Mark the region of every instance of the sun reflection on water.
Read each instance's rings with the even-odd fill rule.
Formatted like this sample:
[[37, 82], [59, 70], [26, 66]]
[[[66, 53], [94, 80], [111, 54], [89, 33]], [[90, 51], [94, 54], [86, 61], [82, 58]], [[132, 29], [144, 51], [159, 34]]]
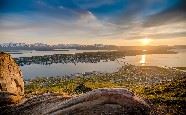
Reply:
[[144, 54], [145, 55], [141, 55], [140, 63], [143, 67], [146, 63], [146, 55]]

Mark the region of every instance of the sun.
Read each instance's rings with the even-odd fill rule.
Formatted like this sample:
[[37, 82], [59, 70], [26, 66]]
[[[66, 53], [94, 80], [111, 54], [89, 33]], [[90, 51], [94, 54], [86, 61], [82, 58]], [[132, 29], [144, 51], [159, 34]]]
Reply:
[[144, 45], [149, 45], [151, 41], [152, 40], [148, 38], [145, 38], [141, 39], [142, 46], [143, 45], [146, 46]]

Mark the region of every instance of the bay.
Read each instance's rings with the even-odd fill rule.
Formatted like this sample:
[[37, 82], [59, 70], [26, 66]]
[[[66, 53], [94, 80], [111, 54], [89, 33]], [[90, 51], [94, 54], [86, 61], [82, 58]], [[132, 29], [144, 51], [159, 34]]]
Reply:
[[[34, 64], [21, 66], [21, 69], [23, 73], [25, 79], [32, 79], [36, 77], [48, 77], [59, 76], [72, 75], [72, 76], [78, 73], [89, 73], [94, 72], [111, 73], [116, 71], [122, 66], [123, 62], [139, 66], [159, 66], [178, 67], [186, 67], [186, 49], [179, 49], [175, 50], [179, 53], [175, 54], [151, 54], [145, 55], [147, 54], [142, 55], [132, 56], [126, 56], [125, 59], [119, 59], [115, 61], [111, 61], [105, 62], [102, 61], [98, 63], [76, 63], [78, 64], [70, 63], [65, 64], [59, 63], [55, 63], [48, 65]], [[82, 50], [68, 49], [68, 51], [66, 50], [62, 51], [26, 51], [22, 50], [18, 51], [16, 51], [20, 53], [11, 54], [14, 58], [23, 57], [40, 56], [58, 54], [71, 54], [87, 52], [110, 51], [108, 50]]]

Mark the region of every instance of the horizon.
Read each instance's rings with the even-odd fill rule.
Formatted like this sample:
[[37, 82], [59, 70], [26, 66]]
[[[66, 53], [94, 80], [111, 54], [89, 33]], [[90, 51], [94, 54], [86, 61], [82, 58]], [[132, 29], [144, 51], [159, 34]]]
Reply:
[[[111, 46], [113, 45], [111, 44], [99, 44], [95, 43], [89, 44], [85, 44], [71, 43], [64, 43], [50, 44], [42, 42], [29, 43], [23, 42], [3, 42], [5, 43], [0, 43], [0, 45], [7, 44], [24, 44], [28, 45], [41, 44], [50, 45], [48, 46], [57, 45], [86, 45], [84, 46], [93, 45], [91, 46], [96, 45], [102, 45], [106, 46], [109, 45], [107, 46], [111, 45]], [[183, 45], [178, 45], [180, 44], [176, 45], [165, 45], [167, 44], [159, 45], [141, 45], [143, 44], [139, 45], [116, 45], [118, 44], [114, 45], [113, 46], [117, 46], [122, 47], [122, 46], [129, 47], [133, 47], [131, 46], [136, 47], [136, 46], [139, 47], [149, 47], [153, 46], [151, 47], [156, 46], [171, 46], [169, 47], [174, 46], [186, 46], [185, 44]]]
[[61, 43], [70, 44], [80, 44], [84, 45], [95, 44], [99, 44], [123, 46], [140, 46], [153, 45], [151, 46], [167, 45], [171, 46], [176, 45], [186, 45], [186, 1], [182, 0], [133, 0], [135, 1], [127, 0], [101, 0], [103, 1], [96, 0], [94, 1], [88, 0], [30, 0], [0, 0], [0, 43], [15, 42], [23, 42], [31, 44], [37, 42], [44, 43], [52, 45]]

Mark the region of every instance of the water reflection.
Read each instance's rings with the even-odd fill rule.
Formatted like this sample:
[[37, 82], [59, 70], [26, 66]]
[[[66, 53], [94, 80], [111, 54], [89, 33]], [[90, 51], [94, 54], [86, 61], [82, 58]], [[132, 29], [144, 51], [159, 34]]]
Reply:
[[144, 54], [145, 55], [141, 55], [140, 63], [143, 67], [146, 63], [146, 55]]

